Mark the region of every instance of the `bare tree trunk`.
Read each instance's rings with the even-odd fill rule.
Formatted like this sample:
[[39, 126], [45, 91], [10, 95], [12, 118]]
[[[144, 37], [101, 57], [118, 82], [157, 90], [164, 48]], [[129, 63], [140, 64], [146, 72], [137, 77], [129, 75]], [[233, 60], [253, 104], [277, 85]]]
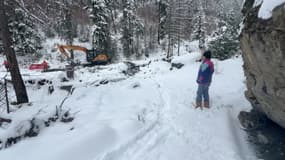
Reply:
[[116, 35], [118, 31], [116, 30], [118, 30], [116, 25], [115, 22], [115, 18], [114, 17], [116, 16], [113, 16], [117, 14], [115, 8], [114, 10], [114, 14], [112, 9], [110, 13], [111, 13], [111, 20], [114, 28], [114, 32]]
[[167, 57], [166, 58], [168, 59], [173, 56], [173, 44], [174, 46], [173, 42], [173, 38], [170, 33], [169, 35], [168, 33], [168, 46]]
[[[181, 19], [178, 19], [178, 51], [177, 52], [179, 57], [180, 53], [180, 42], [181, 36], [180, 38], [181, 34]], [[179, 0], [178, 3], [178, 13], [177, 13], [180, 18], [181, 14], [181, 12], [180, 14], [181, 10], [181, 1]]]
[[160, 12], [161, 8], [161, 4], [162, 3], [158, 2], [158, 26], [157, 39], [158, 44], [160, 45], [160, 28], [161, 26], [160, 27], [161, 19], [161, 13]]
[[[64, 7], [64, 9], [65, 25], [69, 25], [67, 26], [65, 26], [68, 31], [67, 33], [63, 33], [68, 35], [64, 35], [67, 45], [72, 45], [73, 43], [74, 33], [72, 33], [74, 28], [73, 23], [72, 25], [72, 21], [71, 23], [73, 16], [72, 18], [71, 10], [72, 4], [68, 4], [70, 3], [66, 0], [63, 1]], [[72, 49], [70, 52], [70, 58], [73, 62], [74, 58], [74, 53]]]
[[168, 17], [168, 26], [167, 24], [168, 31], [168, 48], [167, 55], [167, 59], [171, 57], [173, 54], [173, 44], [174, 46], [173, 41], [173, 35], [171, 27], [172, 27], [172, 17], [173, 19], [172, 14], [173, 8], [172, 4], [171, 4]]
[[8, 23], [8, 18], [5, 12], [4, 0], [0, 0], [0, 25], [2, 38], [4, 49], [9, 65], [10, 72], [14, 89], [16, 94], [17, 99], [17, 103], [24, 103], [28, 102], [28, 97], [24, 83], [20, 73], [17, 60], [14, 49], [12, 47], [12, 42], [11, 33], [9, 32]]
[[203, 48], [207, 47], [205, 45], [205, 37], [206, 39], [205, 33], [206, 35], [205, 30], [205, 26], [206, 20], [205, 9], [203, 5], [203, 2], [201, 1], [199, 1], [199, 6], [198, 6], [200, 14], [199, 12], [199, 14], [200, 18], [199, 16], [199, 46]]

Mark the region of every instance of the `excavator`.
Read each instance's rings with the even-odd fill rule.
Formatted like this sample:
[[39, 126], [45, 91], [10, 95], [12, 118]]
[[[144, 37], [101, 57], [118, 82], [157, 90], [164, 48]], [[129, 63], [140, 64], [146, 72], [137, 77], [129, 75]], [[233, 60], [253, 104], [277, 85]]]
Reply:
[[79, 46], [73, 45], [61, 45], [57, 44], [57, 46], [61, 54], [63, 54], [69, 61], [74, 62], [71, 59], [71, 58], [66, 50], [81, 51], [85, 53], [86, 54], [86, 58], [87, 62], [91, 63], [93, 65], [104, 65], [111, 61], [110, 60], [107, 54], [101, 53], [97, 51], [94, 49], [88, 50], [87, 48]]

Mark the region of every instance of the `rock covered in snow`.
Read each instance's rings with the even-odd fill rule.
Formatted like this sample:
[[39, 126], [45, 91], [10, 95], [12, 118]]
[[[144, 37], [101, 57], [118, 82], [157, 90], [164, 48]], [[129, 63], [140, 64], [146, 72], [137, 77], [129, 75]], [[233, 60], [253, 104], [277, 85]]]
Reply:
[[267, 120], [265, 116], [261, 113], [254, 110], [249, 111], [251, 112], [247, 112], [243, 111], [239, 113], [238, 118], [243, 128], [247, 130], [254, 130], [259, 129], [265, 126], [267, 122]]
[[260, 6], [260, 8], [258, 13], [258, 17], [260, 18], [267, 19], [271, 17], [272, 15], [272, 10], [278, 6], [284, 4], [285, 2], [285, 0], [255, 0], [254, 7], [259, 6]]
[[285, 53], [285, 49], [284, 45], [285, 41], [285, 3], [273, 9], [272, 14], [272, 18], [266, 19], [259, 18], [260, 10], [260, 5], [256, 7], [252, 0], [245, 1], [245, 8], [243, 9], [244, 19], [244, 27], [240, 35], [241, 47], [243, 55], [245, 75], [247, 79], [247, 88], [246, 97], [256, 109], [266, 114], [268, 118], [272, 119], [275, 122], [284, 127], [285, 127]]

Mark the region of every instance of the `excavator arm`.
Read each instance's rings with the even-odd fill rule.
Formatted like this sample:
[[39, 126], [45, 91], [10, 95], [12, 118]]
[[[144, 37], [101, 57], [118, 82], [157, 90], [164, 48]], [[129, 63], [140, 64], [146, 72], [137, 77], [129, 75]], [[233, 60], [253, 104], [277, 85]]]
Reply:
[[61, 53], [69, 59], [70, 59], [70, 56], [66, 50], [68, 50], [81, 51], [87, 54], [88, 49], [84, 47], [72, 45], [57, 45], [58, 48], [60, 52]]
[[69, 60], [70, 60], [70, 56], [68, 52], [66, 51], [68, 50], [81, 51], [85, 53], [87, 61], [92, 63], [93, 64], [107, 64], [109, 62], [109, 58], [107, 54], [102, 53], [98, 54], [95, 50], [88, 50], [87, 48], [79, 46], [73, 45], [57, 45], [58, 48], [61, 54], [63, 54]]

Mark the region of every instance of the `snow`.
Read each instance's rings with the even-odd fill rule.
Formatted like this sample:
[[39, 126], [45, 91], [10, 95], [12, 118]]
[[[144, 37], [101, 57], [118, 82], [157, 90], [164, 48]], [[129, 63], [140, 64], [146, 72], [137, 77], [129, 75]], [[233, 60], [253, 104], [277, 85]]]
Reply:
[[[48, 127], [42, 127], [38, 137], [26, 138], [10, 147], [0, 150], [0, 157], [6, 160], [16, 160], [20, 159], [39, 160], [124, 160], [128, 159], [139, 160], [180, 160], [184, 159], [203, 160], [247, 160], [256, 159], [247, 142], [245, 133], [241, 128], [237, 119], [238, 113], [242, 110], [251, 110], [250, 105], [244, 97], [246, 87], [244, 83], [245, 79], [242, 67], [243, 63], [242, 58], [238, 57], [224, 61], [213, 60], [216, 69], [210, 89], [210, 99], [211, 108], [200, 110], [193, 107], [197, 88], [196, 79], [197, 73], [200, 63], [195, 61], [201, 56], [190, 43], [181, 49], [182, 56], [174, 57], [173, 62], [186, 64], [180, 69], [169, 70], [172, 65], [160, 59], [165, 56], [161, 53], [147, 60], [133, 61], [137, 64], [146, 64], [150, 61], [152, 62], [141, 69], [135, 76], [126, 76], [121, 72], [127, 68], [126, 64], [122, 63], [86, 68], [78, 67], [75, 71], [75, 79], [68, 82], [61, 82], [60, 78], [65, 76], [65, 72], [58, 72], [44, 73], [20, 69], [25, 80], [32, 79], [36, 80], [44, 78], [52, 80], [56, 91], [49, 95], [46, 86], [27, 84], [27, 88], [31, 104], [22, 106], [21, 108], [13, 107], [13, 112], [9, 115], [2, 111], [0, 115], [13, 119], [12, 123], [0, 128], [0, 139], [4, 139], [10, 136], [24, 132], [29, 125], [28, 121], [36, 117], [39, 124], [55, 113], [55, 109], [66, 96], [67, 98], [63, 106], [63, 110], [69, 110], [75, 118], [72, 122], [68, 123], [57, 122]], [[58, 88], [62, 85], [70, 85], [71, 83], [75, 89], [71, 95]], [[51, 58], [52, 65], [59, 66], [64, 65]], [[0, 77], [5, 75], [5, 68], [0, 66]], [[107, 84], [99, 84], [103, 80], [109, 80]], [[0, 57], [1, 63], [4, 58]], [[21, 127], [19, 132], [15, 131]]]
[[273, 9], [282, 4], [285, 3], [285, 0], [255, 0], [254, 7], [261, 5], [261, 9], [260, 7], [258, 15], [259, 18], [268, 19], [272, 16], [272, 13]]

